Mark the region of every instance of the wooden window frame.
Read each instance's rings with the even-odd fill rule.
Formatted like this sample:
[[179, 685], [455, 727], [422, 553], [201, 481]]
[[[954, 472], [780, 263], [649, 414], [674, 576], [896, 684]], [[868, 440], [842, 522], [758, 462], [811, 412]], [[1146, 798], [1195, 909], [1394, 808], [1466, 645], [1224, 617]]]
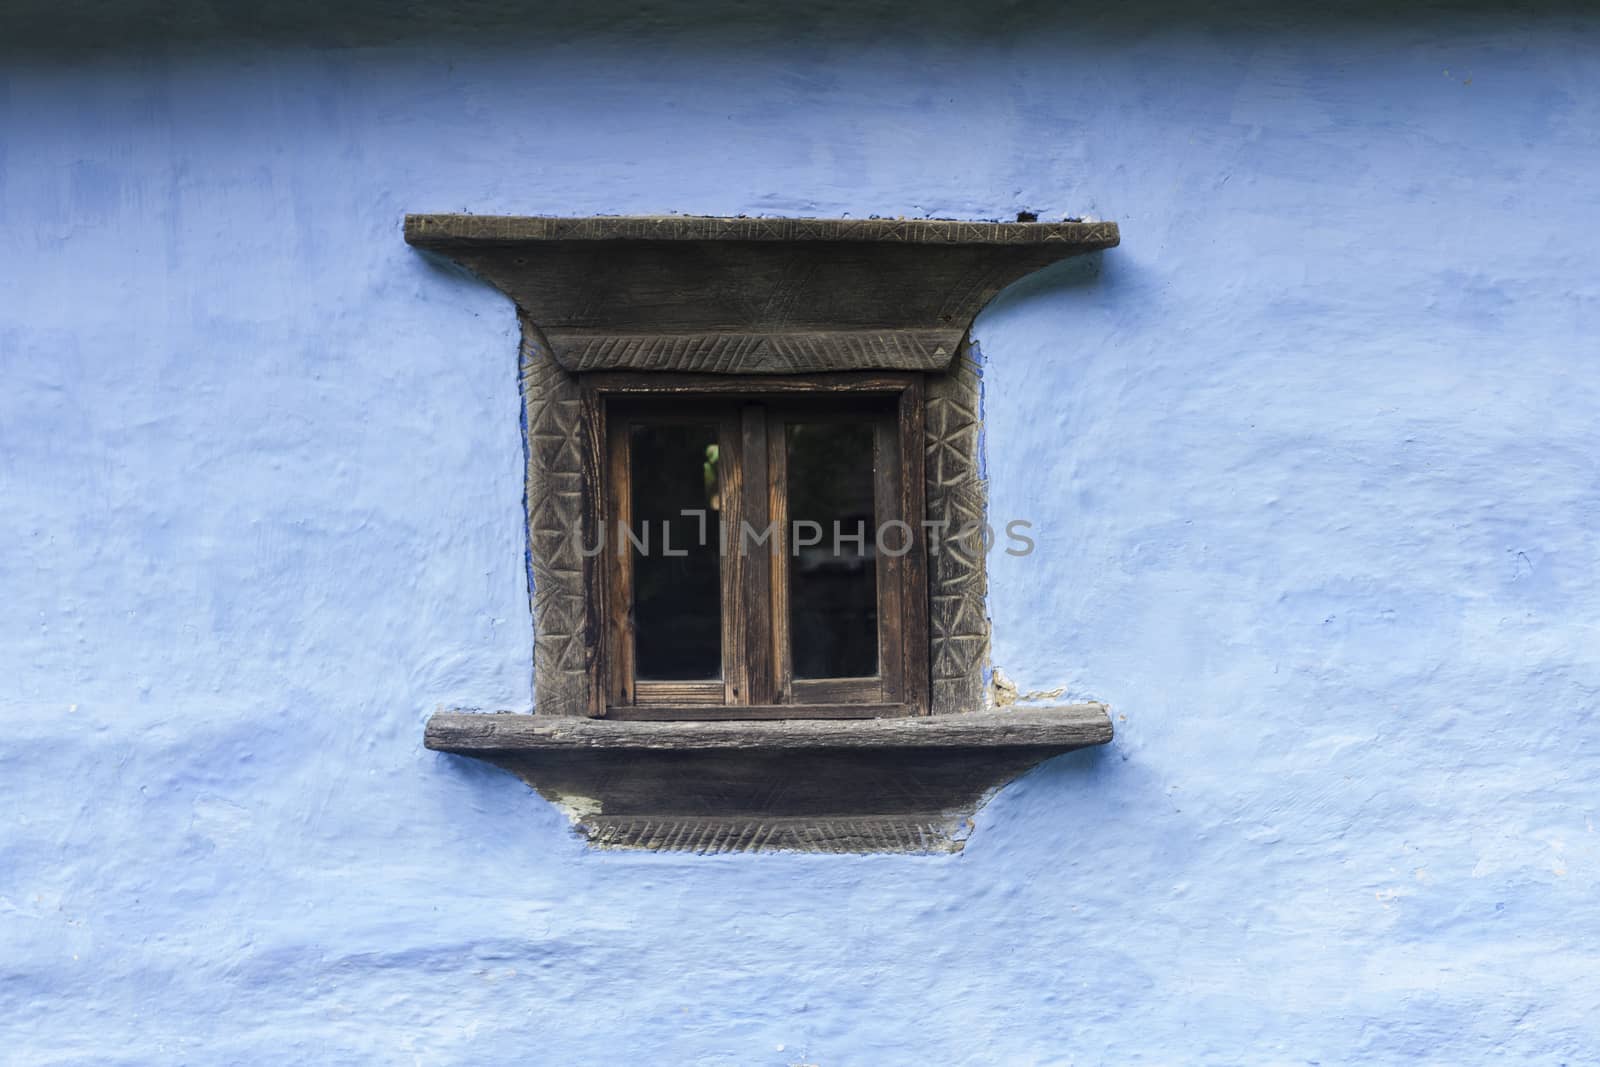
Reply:
[[[862, 718], [929, 714], [929, 617], [924, 460], [924, 388], [919, 373], [862, 372], [777, 376], [596, 372], [579, 375], [587, 451], [604, 484], [593, 489], [598, 529], [611, 532], [590, 575], [602, 636], [594, 713], [605, 718], [640, 720]], [[634, 680], [630, 620], [631, 553], [616, 545], [617, 522], [630, 519], [627, 424], [644, 416], [660, 419], [662, 402], [673, 405], [668, 416], [718, 424], [721, 457], [722, 522], [733, 522], [730, 544], [737, 546], [738, 520], [777, 531], [770, 551], [726, 552], [722, 574], [723, 680], [691, 683]], [[791, 560], [784, 476], [785, 436], [769, 429], [797, 416], [836, 417], [874, 397], [893, 406], [874, 421], [875, 525], [904, 520], [913, 532], [909, 550], [901, 556], [878, 555], [879, 674], [871, 679], [794, 679], [788, 662], [786, 569]]]

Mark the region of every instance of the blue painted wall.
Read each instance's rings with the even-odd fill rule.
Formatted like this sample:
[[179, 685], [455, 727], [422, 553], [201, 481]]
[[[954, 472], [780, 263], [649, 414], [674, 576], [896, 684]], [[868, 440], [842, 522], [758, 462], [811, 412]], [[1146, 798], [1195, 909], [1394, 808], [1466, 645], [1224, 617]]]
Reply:
[[[0, 83], [0, 1061], [20, 1064], [649, 1062], [726, 1064], [1594, 1062], [1599, 1053], [1600, 353], [1600, 21], [1577, 14], [1197, 15], [1139, 9], [1085, 21], [1012, 9], [994, 33], [974, 14], [887, 33], [754, 14], [716, 33], [673, 17], [331, 47], [288, 38], [6, 53]], [[587, 854], [560, 815], [508, 774], [421, 748], [422, 722], [437, 705], [527, 707], [531, 698], [513, 314], [504, 298], [402, 244], [403, 212], [888, 214], [1007, 218], [1019, 209], [1120, 220], [1122, 248], [1021, 282], [978, 321], [987, 367], [987, 455], [995, 514], [1034, 521], [1039, 552], [993, 563], [994, 659], [1021, 687], [1109, 701], [1119, 733], [1112, 747], [1055, 760], [998, 795], [953, 858]]]

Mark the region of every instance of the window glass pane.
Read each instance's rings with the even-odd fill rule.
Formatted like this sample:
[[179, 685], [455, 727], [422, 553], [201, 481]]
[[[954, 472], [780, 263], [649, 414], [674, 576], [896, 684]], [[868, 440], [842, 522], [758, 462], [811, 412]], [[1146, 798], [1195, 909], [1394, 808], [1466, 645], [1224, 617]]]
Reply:
[[791, 422], [787, 428], [787, 485], [790, 532], [789, 626], [793, 671], [796, 678], [870, 677], [878, 674], [878, 635], [876, 569], [874, 557], [874, 428], [872, 422]]
[[639, 680], [711, 680], [721, 677], [721, 582], [718, 543], [719, 518], [718, 433], [715, 424], [635, 424], [630, 429], [632, 514], [631, 541], [617, 546], [633, 554], [635, 674]]

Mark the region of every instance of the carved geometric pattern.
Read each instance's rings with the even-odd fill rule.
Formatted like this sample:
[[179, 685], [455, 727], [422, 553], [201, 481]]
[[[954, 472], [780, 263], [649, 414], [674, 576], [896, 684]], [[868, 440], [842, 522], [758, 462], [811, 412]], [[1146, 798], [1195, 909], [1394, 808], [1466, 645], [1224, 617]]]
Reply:
[[629, 370], [735, 374], [806, 374], [866, 368], [936, 372], [948, 366], [959, 345], [962, 331], [958, 330], [830, 331], [782, 333], [722, 333], [614, 335], [551, 330], [546, 335], [558, 362], [569, 371]]
[[960, 852], [971, 826], [965, 818], [935, 815], [775, 817], [659, 816], [586, 816], [577, 828], [596, 847], [692, 852], [704, 854], [773, 851], [846, 853], [869, 852], [916, 853]]
[[980, 262], [971, 268], [948, 288], [938, 311], [939, 321], [970, 321], [976, 307], [981, 307], [994, 294], [998, 292], [1016, 276], [1016, 272], [1000, 262]]
[[929, 546], [931, 709], [935, 715], [978, 710], [983, 706], [983, 669], [988, 657], [990, 628], [986, 610], [985, 552], [981, 533], [986, 517], [986, 493], [978, 462], [980, 387], [979, 368], [968, 346], [964, 345], [948, 372], [927, 378], [925, 393], [925, 469], [927, 518], [935, 539]]
[[[581, 396], [576, 377], [558, 364], [537, 325], [522, 319], [521, 371], [527, 458], [526, 495], [529, 559], [535, 627], [535, 701], [539, 714], [580, 715], [588, 714], [592, 641], [585, 639], [597, 627], [596, 606], [587, 603], [580, 543], [589, 486], [583, 473]], [[979, 533], [986, 518], [986, 491], [978, 468], [979, 367], [964, 343], [948, 371], [925, 378], [925, 502], [933, 538], [929, 545], [931, 713], [946, 715], [983, 708], [983, 671], [989, 648], [984, 547]]]
[[592, 624], [586, 596], [580, 546], [586, 491], [583, 467], [581, 394], [576, 379], [555, 363], [536, 325], [523, 319], [520, 373], [524, 410], [526, 461], [525, 499], [527, 515], [530, 580], [535, 628], [535, 701], [540, 714], [583, 715], [587, 709], [589, 666], [586, 635]]
[[1117, 224], [1104, 222], [998, 223], [947, 220], [742, 218], [676, 216], [562, 218], [514, 216], [438, 215], [408, 215], [405, 224], [406, 241], [421, 246], [458, 240], [479, 241], [584, 240], [881, 241], [923, 244], [979, 243], [1017, 245], [1067, 241], [1088, 249], [1114, 246], [1119, 239]]

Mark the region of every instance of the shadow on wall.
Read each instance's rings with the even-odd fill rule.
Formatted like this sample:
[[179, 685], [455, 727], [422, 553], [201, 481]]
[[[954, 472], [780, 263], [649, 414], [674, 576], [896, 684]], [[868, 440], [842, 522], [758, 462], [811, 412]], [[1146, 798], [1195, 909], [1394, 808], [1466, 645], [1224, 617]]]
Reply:
[[1061, 261], [1028, 274], [1003, 290], [984, 307], [984, 313], [1005, 309], [1044, 294], [1079, 294], [1092, 288], [1101, 290], [1125, 280], [1127, 266], [1114, 256], [1109, 261], [1101, 251]]
[[[1503, 19], [1506, 5], [1498, 0], [1440, 0], [1403, 5], [1377, 0], [1334, 0], [1318, 5], [1285, 4], [1280, 0], [1225, 0], [1212, 4], [1165, 0], [1115, 5], [1064, 4], [1056, 0], [1021, 0], [979, 5], [953, 0], [700, 0], [692, 4], [630, 0], [555, 0], [535, 6], [504, 0], [458, 0], [434, 4], [400, 5], [373, 0], [284, 0], [266, 5], [220, 0], [15, 0], [0, 9], [0, 54], [44, 58], [116, 52], [164, 55], [222, 45], [349, 47], [479, 38], [510, 46], [564, 44], [587, 38], [654, 38], [680, 49], [767, 42], [803, 46], [807, 38], [838, 44], [896, 39], [917, 42], [957, 39], [978, 41], [1027, 40], [1052, 32], [1126, 40], [1189, 30], [1313, 31], [1320, 26], [1424, 25], [1448, 19], [1459, 32], [1465, 18]], [[1593, 12], [1586, 0], [1537, 0], [1517, 6], [1523, 16], [1582, 16]]]

